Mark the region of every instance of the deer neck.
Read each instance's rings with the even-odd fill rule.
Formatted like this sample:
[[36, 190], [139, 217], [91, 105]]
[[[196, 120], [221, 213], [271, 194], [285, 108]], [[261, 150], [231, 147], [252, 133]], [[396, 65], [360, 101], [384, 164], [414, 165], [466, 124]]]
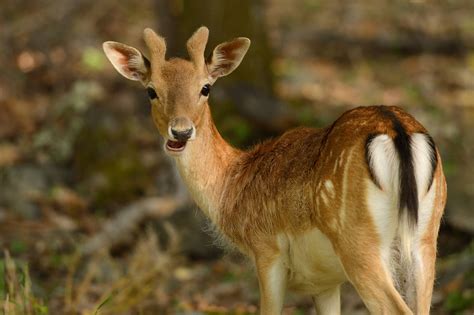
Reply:
[[215, 222], [218, 209], [218, 205], [223, 191], [225, 182], [230, 166], [242, 152], [234, 148], [224, 140], [218, 131], [212, 119], [209, 106], [206, 103], [202, 119], [197, 127], [196, 138], [188, 142], [184, 153], [176, 158], [178, 170], [194, 200], [201, 209], [211, 220]]

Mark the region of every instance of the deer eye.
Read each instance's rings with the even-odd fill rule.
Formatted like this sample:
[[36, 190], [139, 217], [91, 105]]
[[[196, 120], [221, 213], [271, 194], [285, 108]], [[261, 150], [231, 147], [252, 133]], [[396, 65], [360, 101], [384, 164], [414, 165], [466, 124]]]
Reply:
[[210, 84], [206, 84], [202, 87], [201, 91], [201, 95], [206, 96], [208, 96], [210, 92]]
[[149, 87], [145, 90], [147, 90], [147, 93], [149, 97], [151, 100], [155, 99], [159, 98], [158, 97], [154, 89], [150, 87]]

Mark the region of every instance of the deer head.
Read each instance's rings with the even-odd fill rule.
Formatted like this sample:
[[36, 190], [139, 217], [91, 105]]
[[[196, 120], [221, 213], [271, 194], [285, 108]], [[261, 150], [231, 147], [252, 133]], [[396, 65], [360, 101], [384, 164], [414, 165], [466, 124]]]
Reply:
[[165, 59], [166, 45], [164, 38], [158, 35], [152, 30], [148, 28], [144, 30], [144, 39], [150, 53], [150, 59], [146, 58], [139, 50], [121, 43], [108, 41], [103, 44], [103, 48], [107, 57], [118, 72], [128, 79], [141, 82], [146, 89], [152, 106], [152, 114], [156, 125], [160, 133], [165, 139], [165, 152], [175, 156], [182, 154], [186, 147], [187, 142], [191, 141], [200, 136], [200, 129], [203, 116], [208, 112], [208, 99], [211, 87], [218, 78], [230, 74], [241, 62], [250, 45], [250, 39], [241, 37], [219, 44], [213, 51], [211, 56], [205, 60], [204, 55], [209, 33], [207, 27], [201, 27], [187, 40], [187, 49], [191, 60], [177, 58]]

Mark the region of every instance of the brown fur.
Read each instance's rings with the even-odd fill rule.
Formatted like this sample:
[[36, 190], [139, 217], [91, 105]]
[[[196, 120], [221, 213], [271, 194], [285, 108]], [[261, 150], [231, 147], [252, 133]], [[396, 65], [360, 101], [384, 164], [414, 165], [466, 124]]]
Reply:
[[[371, 177], [366, 159], [365, 143], [370, 134], [386, 134], [393, 139], [396, 135], [387, 111], [393, 113], [408, 134], [427, 133], [424, 127], [411, 116], [397, 107], [370, 106], [357, 108], [345, 113], [329, 127], [324, 129], [298, 128], [287, 132], [278, 138], [266, 141], [246, 152], [233, 148], [220, 136], [213, 122], [207, 99], [199, 94], [201, 86], [231, 72], [239, 64], [249, 45], [249, 40], [241, 38], [219, 45], [215, 50], [224, 60], [212, 57], [206, 65], [203, 54], [208, 34], [207, 29], [201, 28], [187, 41], [191, 61], [180, 59], [164, 60], [164, 40], [151, 31], [145, 31], [145, 39], [152, 53], [150, 79], [144, 85], [153, 87], [160, 98], [152, 101], [152, 115], [157, 128], [164, 137], [168, 138], [168, 126], [171, 120], [185, 116], [196, 127], [196, 138], [187, 143], [184, 153], [175, 157], [179, 171], [199, 207], [206, 213], [224, 235], [255, 262], [261, 290], [261, 314], [275, 314], [281, 310], [289, 274], [287, 256], [290, 250], [288, 236], [297, 237], [317, 228], [328, 238], [344, 269], [345, 275], [353, 284], [372, 313], [388, 314], [411, 313], [395, 287], [378, 249], [381, 241], [365, 198], [367, 194], [367, 182]], [[436, 255], [436, 239], [446, 198], [446, 187], [440, 162], [433, 177], [436, 184], [435, 209], [427, 230], [421, 240], [421, 255], [427, 273], [417, 279], [418, 313], [428, 313], [434, 277], [434, 263]], [[327, 290], [317, 293], [315, 304], [323, 313], [325, 301], [338, 300], [340, 279], [328, 281]], [[109, 42], [108, 50], [119, 44]]]
[[[315, 226], [327, 234], [334, 234], [352, 224], [371, 220], [362, 213], [350, 213], [347, 221], [343, 222], [335, 211], [340, 205], [341, 200], [343, 167], [334, 166], [338, 157], [345, 158], [352, 151], [350, 175], [352, 188], [348, 198], [355, 208], [366, 208], [365, 204], [359, 197], [364, 194], [364, 180], [369, 176], [364, 156], [364, 141], [370, 133], [385, 133], [393, 136], [393, 131], [378, 107], [360, 107], [347, 112], [328, 128], [322, 129], [300, 128], [289, 131], [277, 139], [267, 141], [236, 157], [230, 169], [226, 185], [229, 189], [225, 190], [219, 210], [222, 220], [218, 225], [235, 241], [247, 245], [252, 243], [253, 235], [275, 235], [282, 231], [294, 233], [302, 232]], [[328, 196], [330, 202], [326, 205], [320, 203], [318, 208], [315, 201], [319, 190], [326, 179], [331, 179], [334, 184], [335, 192], [334, 197]], [[410, 116], [396, 107], [391, 107], [410, 132], [425, 132], [424, 128]]]

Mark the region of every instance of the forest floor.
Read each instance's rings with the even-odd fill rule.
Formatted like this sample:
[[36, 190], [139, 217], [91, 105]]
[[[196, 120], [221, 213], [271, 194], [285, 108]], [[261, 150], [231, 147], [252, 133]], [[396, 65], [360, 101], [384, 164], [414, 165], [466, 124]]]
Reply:
[[[163, 200], [180, 189], [169, 161], [163, 154], [159, 137], [151, 121], [145, 93], [122, 79], [106, 61], [100, 47], [103, 40], [115, 39], [132, 44], [138, 43], [143, 28], [154, 24], [153, 1], [122, 1], [119, 7], [112, 1], [67, 1], [44, 7], [26, 0], [3, 2], [0, 14], [0, 63], [3, 67], [0, 82], [0, 247], [4, 251], [0, 263], [0, 306], [4, 314], [257, 314], [258, 287], [252, 264], [236, 253], [227, 253], [214, 245], [212, 237], [205, 235], [206, 224], [192, 206], [177, 212], [174, 202]], [[303, 1], [277, 0], [264, 5], [268, 37], [273, 53], [270, 64], [274, 81], [274, 96], [284, 103], [294, 123], [320, 127], [328, 125], [344, 111], [355, 106], [373, 104], [402, 105], [429, 129], [442, 153], [444, 169], [448, 179], [449, 201], [439, 235], [437, 271], [432, 314], [474, 314], [473, 174], [474, 160], [474, 40], [472, 4], [459, 1], [433, 5], [415, 4], [415, 9], [402, 5], [388, 5], [382, 1], [369, 5], [353, 4], [346, 7], [334, 2]], [[266, 129], [220, 101], [217, 83], [211, 101], [218, 128], [231, 143], [244, 148], [268, 135]], [[368, 314], [352, 286], [345, 284], [342, 294], [343, 314]], [[310, 298], [289, 294], [284, 314], [315, 314]]]

